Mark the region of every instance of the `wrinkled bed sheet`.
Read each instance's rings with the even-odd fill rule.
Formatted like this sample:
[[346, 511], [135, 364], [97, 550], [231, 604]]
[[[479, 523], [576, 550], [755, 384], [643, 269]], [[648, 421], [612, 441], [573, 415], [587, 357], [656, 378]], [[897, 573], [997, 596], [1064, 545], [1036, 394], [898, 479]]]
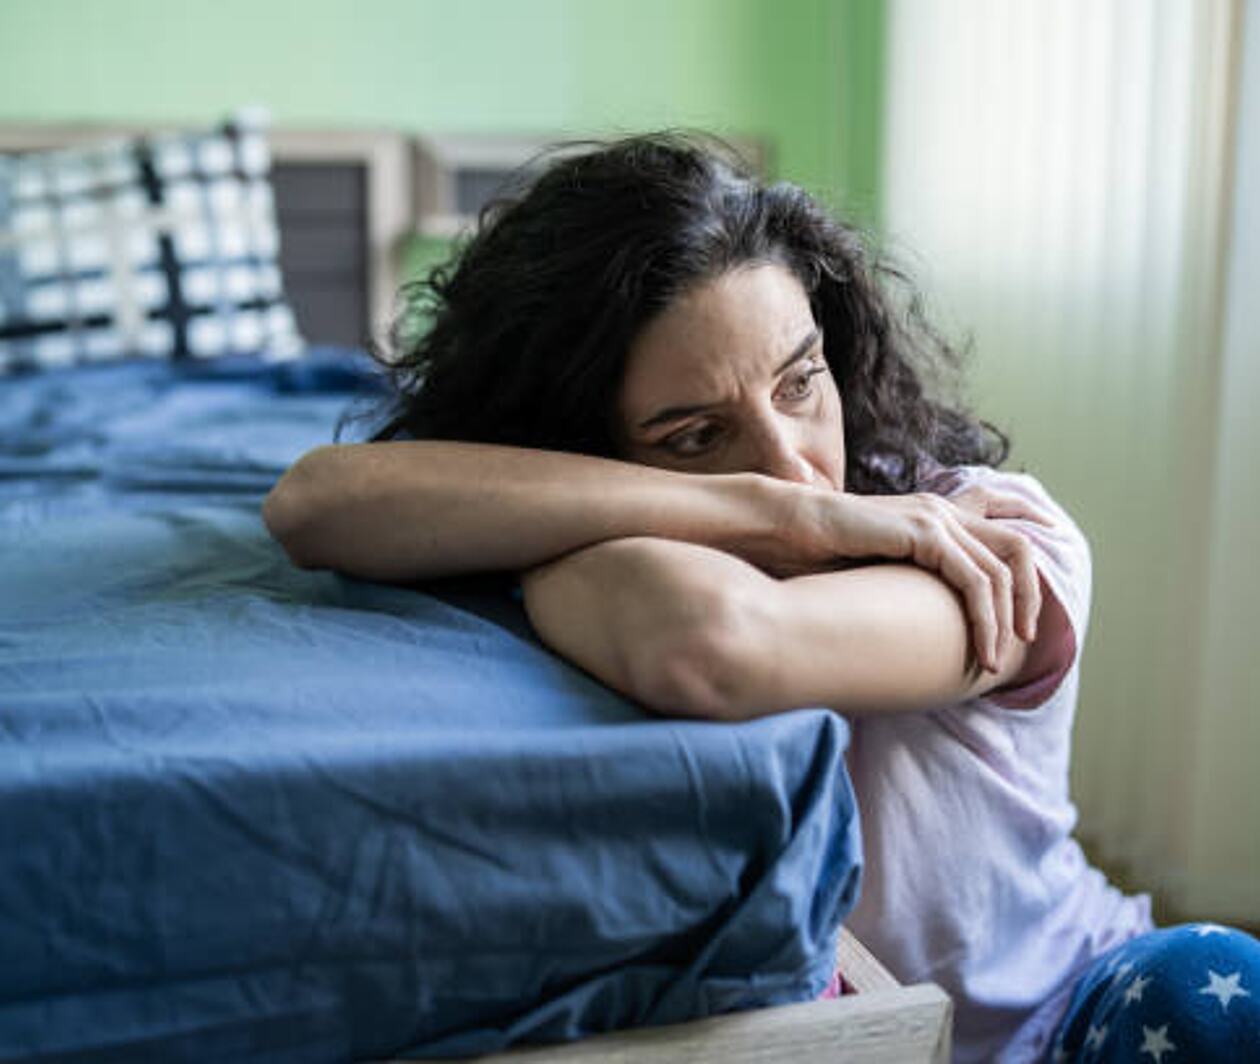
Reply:
[[406, 590], [293, 568], [262, 527], [258, 504], [279, 473], [305, 449], [327, 441], [346, 404], [370, 400], [375, 379], [349, 352], [317, 349], [309, 360], [280, 366], [245, 357], [199, 366], [129, 363], [0, 380], [0, 1060], [338, 1060], [466, 1054], [817, 996], [830, 979], [837, 924], [855, 901], [860, 853], [855, 807], [843, 760], [848, 727], [828, 710], [801, 710], [739, 725], [653, 718], [540, 647], [503, 580], [444, 581]]

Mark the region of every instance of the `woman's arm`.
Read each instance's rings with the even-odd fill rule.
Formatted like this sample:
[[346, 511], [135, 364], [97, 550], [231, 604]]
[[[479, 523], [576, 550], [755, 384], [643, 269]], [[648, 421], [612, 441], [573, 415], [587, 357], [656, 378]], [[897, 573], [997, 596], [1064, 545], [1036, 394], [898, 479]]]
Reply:
[[1002, 515], [1012, 503], [992, 494], [983, 516], [931, 495], [861, 496], [749, 473], [698, 475], [583, 455], [456, 441], [399, 441], [319, 447], [299, 460], [279, 481], [263, 503], [263, 519], [296, 564], [309, 568], [331, 568], [368, 579], [402, 582], [467, 572], [526, 569], [603, 542], [626, 537], [653, 537], [713, 548], [777, 576], [804, 574], [872, 557], [903, 560], [940, 575], [963, 596], [981, 664], [995, 669], [1000, 648], [1016, 631], [1026, 635], [1036, 611], [1038, 585], [1023, 539], [987, 517]]
[[[777, 580], [727, 554], [695, 546], [649, 539], [629, 539], [595, 547], [530, 572], [524, 580], [527, 610], [540, 637], [557, 651], [632, 699], [660, 713], [735, 720], [803, 706], [828, 706], [847, 713], [904, 710], [949, 703], [1023, 680], [1045, 667], [1039, 646], [1013, 637], [999, 651], [996, 672], [980, 671], [970, 647], [968, 616], [957, 594], [938, 577], [913, 566], [883, 564]], [[1048, 596], [1045, 609], [1059, 608]]]
[[791, 525], [792, 500], [768, 479], [750, 474], [698, 476], [583, 455], [456, 441], [400, 441], [323, 446], [305, 455], [280, 479], [263, 504], [264, 523], [297, 565], [308, 568], [331, 568], [368, 579], [400, 582], [469, 572], [523, 569], [596, 543], [629, 535], [648, 535], [702, 544], [771, 563], [776, 552], [785, 556], [792, 549], [781, 525]]

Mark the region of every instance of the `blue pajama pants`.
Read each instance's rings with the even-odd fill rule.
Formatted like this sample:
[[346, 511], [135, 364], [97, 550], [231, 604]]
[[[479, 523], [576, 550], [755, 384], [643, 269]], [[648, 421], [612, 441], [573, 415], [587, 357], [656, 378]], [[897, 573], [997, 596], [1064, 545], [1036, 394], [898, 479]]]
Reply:
[[1188, 924], [1157, 930], [1138, 937], [1100, 957], [1081, 978], [1052, 1046], [1051, 1061], [1109, 1062], [1130, 1061], [1142, 1064], [1173, 1062], [1260, 1062], [1260, 941], [1243, 932], [1212, 924]]

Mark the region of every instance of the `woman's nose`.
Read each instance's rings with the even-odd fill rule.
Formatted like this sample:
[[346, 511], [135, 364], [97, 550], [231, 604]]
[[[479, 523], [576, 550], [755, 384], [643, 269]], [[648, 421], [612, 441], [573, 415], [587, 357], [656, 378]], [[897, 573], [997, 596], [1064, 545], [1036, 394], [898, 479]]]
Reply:
[[757, 449], [756, 471], [779, 479], [808, 484], [814, 480], [813, 468], [799, 450], [793, 435], [783, 427], [776, 426], [768, 429], [759, 435]]

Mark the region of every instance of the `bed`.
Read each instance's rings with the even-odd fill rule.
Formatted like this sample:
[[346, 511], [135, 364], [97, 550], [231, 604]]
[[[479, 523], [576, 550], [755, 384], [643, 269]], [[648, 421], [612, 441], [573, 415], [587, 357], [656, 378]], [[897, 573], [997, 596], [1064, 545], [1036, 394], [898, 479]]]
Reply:
[[[359, 349], [326, 344], [218, 352], [14, 363], [0, 381], [0, 946], [0, 1059], [346, 1061], [503, 1055], [507, 1059], [779, 1059], [807, 1050], [821, 1060], [946, 1059], [950, 1003], [934, 986], [899, 988], [840, 928], [860, 885], [860, 834], [844, 758], [845, 721], [822, 707], [735, 725], [653, 718], [542, 648], [504, 578], [490, 576], [392, 588], [292, 567], [261, 526], [259, 503], [283, 468], [379, 395], [380, 376]], [[378, 332], [412, 213], [406, 149], [393, 134], [319, 137], [272, 137], [279, 165], [362, 167], [359, 181], [296, 175], [278, 217], [335, 213], [291, 189], [354, 188], [363, 269], [345, 276], [362, 301], [352, 340]], [[0, 148], [46, 148], [101, 133], [0, 129]], [[834, 973], [838, 949], [849, 994], [817, 1002]]]

